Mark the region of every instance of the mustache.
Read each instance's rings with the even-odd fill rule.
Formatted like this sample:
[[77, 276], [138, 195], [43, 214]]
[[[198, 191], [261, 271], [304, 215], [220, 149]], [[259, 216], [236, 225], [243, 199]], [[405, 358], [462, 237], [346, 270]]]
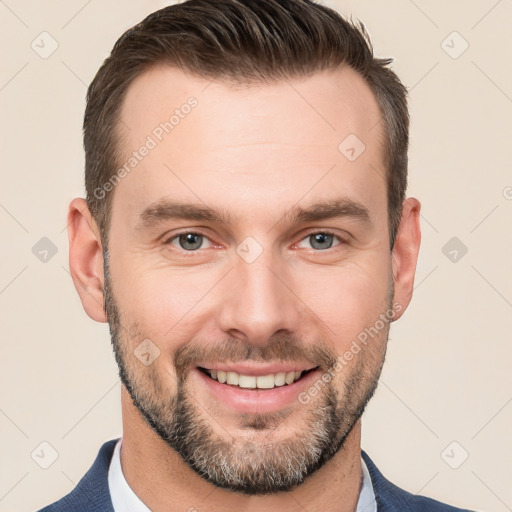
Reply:
[[264, 346], [256, 346], [248, 342], [235, 338], [227, 338], [223, 340], [203, 340], [191, 339], [175, 351], [173, 359], [178, 378], [185, 377], [189, 368], [197, 366], [201, 361], [216, 362], [232, 362], [236, 363], [249, 361], [262, 363], [267, 362], [303, 362], [326, 369], [334, 365], [337, 361], [336, 354], [330, 346], [322, 339], [307, 343], [297, 337], [281, 334], [275, 334]]

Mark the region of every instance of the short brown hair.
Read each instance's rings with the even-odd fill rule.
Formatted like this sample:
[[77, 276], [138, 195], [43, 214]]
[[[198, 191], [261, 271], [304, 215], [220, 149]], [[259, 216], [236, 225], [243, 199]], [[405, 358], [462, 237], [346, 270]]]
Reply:
[[127, 31], [116, 42], [110, 55], [103, 63], [89, 87], [83, 127], [84, 132], [86, 200], [100, 230], [103, 246], [107, 248], [113, 190], [106, 193], [102, 186], [114, 176], [121, 160], [122, 146], [119, 133], [119, 118], [123, 100], [132, 81], [155, 64], [169, 64], [207, 79], [218, 79], [237, 84], [261, 83], [310, 75], [315, 72], [346, 65], [352, 68], [365, 79], [375, 96], [381, 111], [385, 135], [384, 147], [390, 247], [393, 248], [402, 210], [407, 184], [407, 160], [409, 124], [406, 89], [389, 66], [393, 59], [374, 58], [372, 45], [363, 24], [346, 20], [334, 10], [309, 0], [190, 0], [156, 11]]

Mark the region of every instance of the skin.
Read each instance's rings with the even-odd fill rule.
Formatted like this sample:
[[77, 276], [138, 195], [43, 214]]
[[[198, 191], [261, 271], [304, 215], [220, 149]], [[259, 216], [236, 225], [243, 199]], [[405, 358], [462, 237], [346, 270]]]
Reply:
[[[321, 363], [310, 350], [321, 345], [331, 357], [341, 358], [361, 332], [372, 325], [393, 303], [396, 321], [410, 303], [420, 242], [419, 201], [407, 197], [393, 251], [389, 247], [382, 143], [383, 134], [377, 102], [362, 78], [348, 68], [319, 72], [309, 77], [249, 87], [237, 87], [196, 77], [171, 67], [158, 66], [146, 72], [131, 84], [121, 110], [122, 132], [127, 158], [155, 128], [192, 95], [199, 103], [114, 189], [109, 246], [110, 290], [120, 317], [118, 348], [141, 396], [166, 399], [176, 395], [179, 372], [172, 358], [190, 345], [202, 356], [221, 361], [231, 350], [241, 361], [246, 349], [255, 355], [282, 354], [286, 360], [293, 351], [279, 351], [279, 338], [296, 348], [305, 361]], [[252, 495], [221, 489], [197, 474], [145, 420], [126, 387], [122, 385], [123, 440], [121, 459], [124, 476], [138, 497], [153, 511], [194, 510], [262, 510], [355, 511], [361, 483], [361, 419], [355, 415], [340, 434], [338, 450], [300, 484], [287, 492]], [[185, 389], [198, 418], [205, 421], [212, 439], [229, 443], [240, 454], [248, 441], [262, 448], [271, 441], [275, 449], [308, 434], [308, 423], [331, 390], [343, 405], [370, 399], [362, 396], [380, 376], [389, 332], [389, 323], [306, 405], [297, 401], [276, 415], [259, 415], [259, 428], [251, 427], [251, 415], [237, 414], [212, 395], [191, 368], [182, 369]], [[104, 254], [99, 230], [82, 198], [72, 200], [69, 211], [70, 270], [85, 311], [94, 320], [104, 323]], [[161, 198], [197, 203], [231, 214], [230, 223], [170, 219], [144, 230], [137, 228], [141, 211]], [[348, 217], [293, 223], [285, 215], [298, 205], [304, 208], [344, 195], [368, 208], [370, 223]], [[191, 254], [169, 238], [186, 230], [206, 235], [203, 246]], [[367, 147], [355, 161], [350, 161], [337, 149], [341, 141], [353, 132]], [[132, 353], [143, 339], [149, 339], [160, 349], [160, 356], [147, 368]], [[251, 235], [263, 251], [249, 264], [235, 251], [241, 242]], [[331, 249], [314, 249], [309, 235], [326, 230], [336, 234]], [[360, 384], [355, 398], [344, 393], [351, 375]], [[150, 394], [149, 371], [158, 385]]]

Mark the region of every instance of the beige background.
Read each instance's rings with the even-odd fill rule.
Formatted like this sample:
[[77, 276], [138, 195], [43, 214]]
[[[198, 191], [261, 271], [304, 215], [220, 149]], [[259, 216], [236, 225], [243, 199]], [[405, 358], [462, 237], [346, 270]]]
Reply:
[[[421, 199], [423, 237], [414, 298], [405, 317], [392, 326], [388, 355], [380, 386], [363, 419], [363, 446], [387, 478], [407, 490], [480, 511], [501, 512], [512, 510], [512, 467], [511, 284], [512, 150], [511, 0], [452, 1], [398, 0], [337, 1], [328, 4], [364, 21], [374, 41], [377, 55], [396, 57], [394, 68], [409, 89], [412, 121], [409, 194]], [[68, 273], [66, 211], [71, 198], [84, 195], [81, 129], [86, 87], [120, 34], [150, 12], [166, 4], [162, 1], [85, 0], [36, 2], [27, 0], [0, 0], [0, 33], [3, 61], [0, 72], [1, 136], [2, 149], [0, 203], [2, 262], [0, 270], [1, 353], [0, 364], [0, 512], [33, 511], [70, 491], [90, 466], [102, 442], [121, 435], [120, 388], [106, 324], [96, 324], [85, 315]], [[55, 52], [44, 60], [30, 45], [45, 30], [59, 43]], [[58, 253], [41, 262], [31, 249], [45, 236], [55, 245]], [[51, 462], [51, 449], [40, 444], [47, 441], [59, 455], [47, 470], [38, 464]], [[456, 262], [450, 247], [442, 249], [453, 236], [459, 246]], [[462, 257], [460, 243], [469, 249]]]

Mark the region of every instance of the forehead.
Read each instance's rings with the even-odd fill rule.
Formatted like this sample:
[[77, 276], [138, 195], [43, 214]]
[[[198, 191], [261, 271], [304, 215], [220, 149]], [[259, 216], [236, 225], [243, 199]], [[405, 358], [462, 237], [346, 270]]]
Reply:
[[319, 199], [347, 195], [371, 206], [385, 206], [385, 171], [383, 167], [383, 130], [377, 100], [362, 77], [349, 68], [319, 72], [307, 78], [283, 80], [274, 83], [235, 87], [225, 82], [207, 80], [168, 66], [157, 66], [144, 73], [130, 85], [122, 106], [119, 125], [124, 158], [118, 164], [120, 169], [124, 164], [126, 177], [116, 186], [113, 202], [134, 220], [151, 202], [162, 198], [177, 196], [229, 210], [230, 206], [241, 214], [255, 214], [255, 207], [283, 210], [299, 201], [317, 203]]
[[[138, 144], [144, 135], [149, 134], [160, 124], [170, 120], [174, 112], [179, 115], [191, 97], [197, 100], [198, 107], [187, 123], [177, 123], [173, 127], [173, 138], [185, 137], [191, 129], [201, 138], [201, 144], [218, 143], [221, 135], [230, 134], [233, 144], [273, 141], [277, 142], [316, 140], [318, 136], [327, 137], [326, 143], [335, 143], [347, 132], [354, 133], [370, 143], [369, 131], [373, 131], [378, 138], [381, 134], [380, 113], [376, 98], [363, 78], [353, 70], [347, 67], [319, 72], [308, 77], [294, 78], [263, 84], [231, 84], [226, 82], [201, 78], [170, 66], [157, 65], [151, 68], [133, 81], [129, 87], [121, 108], [120, 119], [120, 128], [127, 142], [132, 146]], [[236, 130], [243, 119], [245, 123], [243, 131]], [[290, 121], [301, 121], [291, 130]], [[211, 121], [215, 121], [215, 131], [211, 130]], [[180, 129], [175, 131], [177, 124], [181, 124]]]

